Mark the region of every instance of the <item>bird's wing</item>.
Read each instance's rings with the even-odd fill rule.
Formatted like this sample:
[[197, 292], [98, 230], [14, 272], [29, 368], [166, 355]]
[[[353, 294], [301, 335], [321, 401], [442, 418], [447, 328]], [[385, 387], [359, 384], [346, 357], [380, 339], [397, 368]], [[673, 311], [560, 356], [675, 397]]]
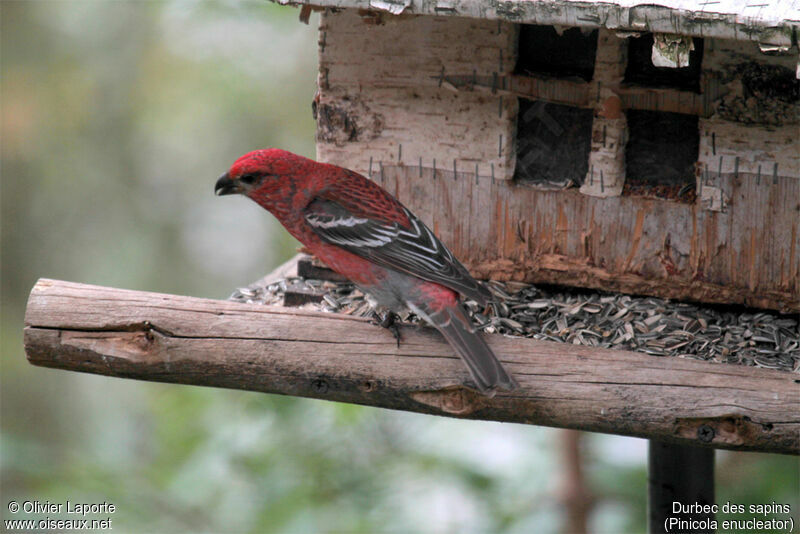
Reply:
[[402, 208], [410, 224], [405, 227], [396, 222], [386, 222], [361, 214], [355, 214], [333, 200], [317, 197], [305, 209], [305, 219], [317, 235], [325, 242], [339, 247], [382, 266], [407, 273], [432, 282], [438, 283], [482, 304], [486, 304], [491, 299], [491, 295], [486, 288], [475, 280], [463, 266], [425, 224], [404, 207]]

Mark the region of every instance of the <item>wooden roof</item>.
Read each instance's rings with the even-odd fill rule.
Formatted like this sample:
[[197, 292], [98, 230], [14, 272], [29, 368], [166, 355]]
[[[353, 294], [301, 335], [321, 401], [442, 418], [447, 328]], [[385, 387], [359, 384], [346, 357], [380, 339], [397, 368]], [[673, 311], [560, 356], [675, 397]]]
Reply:
[[588, 27], [602, 27], [622, 31], [646, 31], [694, 36], [757, 41], [766, 49], [791, 48], [793, 36], [800, 33], [800, 1], [796, 0], [648, 0], [610, 0], [606, 1], [582, 0], [509, 0], [505, 1], [467, 0], [274, 0], [281, 4], [310, 5], [333, 8], [354, 8], [383, 11], [393, 14], [413, 14], [459, 16], [475, 18], [504, 20], [509, 22]]

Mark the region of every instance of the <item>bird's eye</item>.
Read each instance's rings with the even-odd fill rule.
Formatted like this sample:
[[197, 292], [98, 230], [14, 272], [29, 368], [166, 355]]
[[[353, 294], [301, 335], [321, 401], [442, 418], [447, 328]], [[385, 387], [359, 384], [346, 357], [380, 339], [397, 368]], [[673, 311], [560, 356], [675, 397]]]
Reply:
[[245, 174], [240, 177], [239, 180], [244, 183], [248, 185], [250, 185], [254, 184], [257, 180], [257, 176], [253, 174]]

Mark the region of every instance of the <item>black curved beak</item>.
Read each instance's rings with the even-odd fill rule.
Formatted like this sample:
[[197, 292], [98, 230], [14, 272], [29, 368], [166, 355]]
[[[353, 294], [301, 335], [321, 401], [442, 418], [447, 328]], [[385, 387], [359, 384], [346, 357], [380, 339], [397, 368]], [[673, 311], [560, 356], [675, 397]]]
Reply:
[[229, 177], [228, 173], [224, 173], [216, 182], [214, 191], [217, 196], [220, 196], [233, 194], [240, 193], [241, 191], [240, 187]]

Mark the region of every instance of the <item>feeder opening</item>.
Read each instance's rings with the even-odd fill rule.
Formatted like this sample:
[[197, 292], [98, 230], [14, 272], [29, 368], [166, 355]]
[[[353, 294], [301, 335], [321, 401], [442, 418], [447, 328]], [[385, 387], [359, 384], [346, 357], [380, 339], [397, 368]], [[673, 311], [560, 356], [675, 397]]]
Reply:
[[520, 27], [517, 68], [516, 74], [529, 75], [541, 74], [559, 78], [579, 78], [588, 82], [593, 78], [598, 34], [598, 30], [586, 31], [576, 27], [564, 30], [559, 34], [553, 26], [543, 26], [524, 24]]
[[549, 188], [562, 188], [582, 185], [588, 170], [588, 159], [590, 150], [593, 115], [592, 110], [534, 100], [520, 99], [518, 118], [515, 180], [521, 184], [543, 186]]
[[640, 110], [628, 110], [626, 114], [629, 131], [629, 139], [626, 146], [626, 180], [622, 195], [664, 198], [686, 202], [692, 202], [695, 198], [695, 164], [698, 158], [699, 148], [698, 116], [675, 113]]
[[694, 48], [689, 54], [689, 66], [679, 68], [653, 66], [652, 51], [654, 40], [652, 33], [648, 33], [638, 37], [632, 37], [628, 39], [628, 58], [623, 83], [648, 87], [663, 88], [670, 88], [700, 93], [700, 79], [703, 51], [703, 38], [693, 38]]

